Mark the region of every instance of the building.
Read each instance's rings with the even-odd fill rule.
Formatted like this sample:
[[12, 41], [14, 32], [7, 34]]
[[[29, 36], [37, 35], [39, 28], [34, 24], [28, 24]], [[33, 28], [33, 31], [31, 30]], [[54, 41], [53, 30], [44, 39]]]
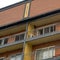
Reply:
[[0, 60], [60, 60], [60, 0], [25, 0], [27, 1], [23, 1], [12, 5], [4, 8], [0, 9]]

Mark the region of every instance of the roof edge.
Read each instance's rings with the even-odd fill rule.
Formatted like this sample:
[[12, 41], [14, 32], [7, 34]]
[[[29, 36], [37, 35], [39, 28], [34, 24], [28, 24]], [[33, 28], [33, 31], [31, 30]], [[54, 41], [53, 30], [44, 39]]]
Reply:
[[26, 0], [23, 1], [10, 5], [0, 9], [0, 12], [3, 12], [4, 11], [15, 7], [26, 3], [31, 2], [31, 0], [27, 0], [25, 1]]

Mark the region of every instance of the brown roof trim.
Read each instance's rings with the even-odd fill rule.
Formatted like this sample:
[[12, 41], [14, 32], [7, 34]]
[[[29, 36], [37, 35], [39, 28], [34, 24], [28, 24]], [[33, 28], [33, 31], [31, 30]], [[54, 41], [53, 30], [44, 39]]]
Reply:
[[30, 18], [24, 19], [15, 23], [4, 26], [1, 26], [0, 29], [1, 30], [14, 26], [21, 24], [27, 23], [28, 22], [33, 21], [37, 19], [42, 18], [53, 15], [59, 13], [60, 13], [60, 9], [53, 11], [42, 14], [41, 14], [37, 16], [36, 16]]
[[32, 1], [33, 0], [25, 0], [20, 2], [19, 2], [15, 4], [10, 5], [0, 9], [0, 12], [2, 12], [9, 9], [13, 8], [20, 5], [25, 4]]

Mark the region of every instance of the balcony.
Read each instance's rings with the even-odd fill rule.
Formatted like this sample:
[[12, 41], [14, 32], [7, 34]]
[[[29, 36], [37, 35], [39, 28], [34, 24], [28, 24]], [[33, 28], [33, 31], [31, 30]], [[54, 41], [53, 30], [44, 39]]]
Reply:
[[[42, 43], [49, 42], [53, 41], [58, 40], [60, 39], [60, 27], [59, 29], [60, 25], [58, 24], [52, 24], [50, 25], [41, 27], [34, 29], [31, 31], [25, 32], [27, 31], [22, 32], [18, 34], [7, 37], [3, 38], [0, 39], [0, 51], [2, 52], [6, 50], [8, 50], [8, 51], [20, 48], [23, 48], [24, 41], [27, 40], [25, 41], [32, 45], [41, 44]], [[27, 38], [26, 36], [27, 34]], [[18, 48], [15, 48], [16, 47]]]
[[25, 32], [22, 32], [22, 33], [11, 36], [3, 38], [0, 39], [0, 53], [13, 50], [18, 49], [23, 47], [23, 43], [25, 39]]
[[53, 24], [51, 25], [39, 28], [33, 29], [33, 30], [28, 32], [27, 35], [28, 33], [27, 39], [28, 37], [27, 42], [33, 45], [43, 43], [52, 41], [57, 40], [59, 40], [60, 38], [59, 39], [60, 35], [60, 28], [59, 30], [56, 24]]

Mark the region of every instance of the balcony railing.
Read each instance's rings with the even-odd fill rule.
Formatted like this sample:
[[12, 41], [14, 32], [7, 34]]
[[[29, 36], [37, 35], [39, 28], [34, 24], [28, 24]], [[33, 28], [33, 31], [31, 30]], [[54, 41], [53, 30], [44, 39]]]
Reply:
[[0, 39], [0, 48], [11, 45], [19, 43], [21, 43], [25, 40], [25, 36], [26, 32], [25, 32], [18, 34], [7, 37], [3, 38]]
[[27, 38], [31, 40], [33, 40], [39, 38], [50, 36], [56, 34], [60, 34], [60, 30], [56, 30], [56, 28], [54, 24], [53, 26], [47, 27], [43, 27], [39, 29], [35, 29], [31, 31], [28, 32], [27, 34], [28, 34]]
[[37, 28], [31, 31], [23, 32], [19, 34], [13, 35], [5, 38], [1, 38], [0, 41], [0, 47], [5, 46], [6, 46], [9, 45], [7, 46], [14, 44], [20, 43], [24, 41], [25, 40], [30, 40], [28, 41], [40, 38], [49, 36], [57, 34], [60, 34], [60, 30], [56, 30], [56, 25], [54, 24], [52, 25], [46, 27], [38, 28]]

